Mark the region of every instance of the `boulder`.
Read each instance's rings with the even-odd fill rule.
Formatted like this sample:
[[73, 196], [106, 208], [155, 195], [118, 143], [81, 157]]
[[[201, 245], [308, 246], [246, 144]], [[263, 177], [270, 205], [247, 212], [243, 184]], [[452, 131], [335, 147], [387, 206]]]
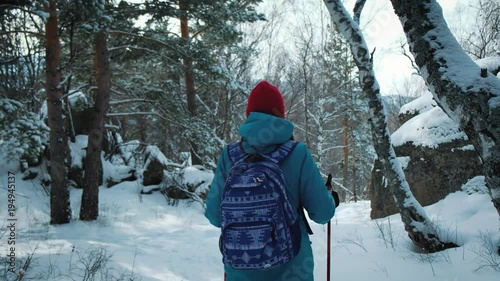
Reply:
[[437, 104], [434, 100], [431, 93], [428, 92], [411, 102], [406, 104], [401, 107], [398, 115], [399, 123], [403, 124], [414, 117], [424, 112], [428, 111], [437, 106]]
[[172, 172], [166, 173], [163, 181], [161, 185], [162, 189], [161, 191], [168, 197], [175, 200], [191, 198], [197, 200], [197, 199], [204, 200], [208, 194], [209, 188], [214, 176], [213, 172], [207, 170], [203, 167], [198, 165], [190, 166]]
[[164, 170], [166, 169], [168, 161], [164, 155], [159, 149], [158, 147], [154, 146], [147, 146], [145, 149], [145, 158], [143, 176], [143, 186], [154, 185], [159, 185], [163, 180], [164, 174]]
[[[397, 157], [404, 170], [406, 179], [414, 196], [421, 205], [425, 206], [433, 204], [445, 198], [449, 194], [461, 190], [462, 185], [466, 184], [470, 179], [480, 175], [482, 171], [479, 159], [475, 150], [472, 149], [470, 144], [464, 145], [467, 141], [455, 141], [447, 144], [442, 144], [437, 148], [432, 148], [419, 146], [415, 146], [411, 144], [395, 147], [396, 154], [404, 157]], [[372, 180], [370, 192], [371, 204], [371, 218], [373, 219], [385, 217], [399, 212], [389, 191], [383, 184], [384, 182], [380, 161], [376, 160], [372, 172]]]
[[[480, 160], [469, 139], [447, 115], [438, 107], [423, 107], [414, 112], [415, 116], [406, 121], [399, 129], [392, 134], [391, 139], [398, 159], [404, 170], [406, 179], [414, 196], [422, 206], [426, 206], [437, 202], [453, 192], [461, 190], [462, 185], [466, 184], [468, 180], [482, 174]], [[372, 172], [372, 179], [370, 188], [371, 208], [371, 218], [374, 219], [388, 216], [399, 212], [389, 191], [385, 186], [380, 162], [376, 159]]]
[[124, 165], [112, 165], [109, 161], [105, 161], [103, 166], [104, 168], [104, 175], [106, 186], [109, 188], [115, 185], [125, 181], [133, 181], [137, 180], [136, 174], [136, 170], [132, 167]]

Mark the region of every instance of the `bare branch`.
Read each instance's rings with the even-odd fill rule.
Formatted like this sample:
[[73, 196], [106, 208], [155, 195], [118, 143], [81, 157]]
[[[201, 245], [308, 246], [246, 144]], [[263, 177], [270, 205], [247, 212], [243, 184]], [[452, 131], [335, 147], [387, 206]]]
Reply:
[[410, 55], [405, 47], [407, 46], [407, 43], [403, 42], [401, 42], [401, 52], [411, 63], [412, 68], [416, 71], [417, 74], [421, 76], [420, 69], [416, 64], [414, 58], [413, 60], [413, 56]]
[[177, 48], [172, 47], [171, 45], [166, 42], [156, 39], [137, 34], [116, 30], [111, 30], [110, 32], [109, 30], [109, 35], [122, 35], [127, 36], [134, 37], [155, 43], [174, 51], [179, 53], [184, 56], [186, 56], [187, 55]]
[[128, 112], [130, 113], [124, 112], [119, 112], [117, 113], [109, 113], [105, 116], [109, 117], [113, 117], [130, 116], [139, 116], [152, 115], [165, 119], [165, 118], [157, 113], [153, 112]]
[[112, 105], [119, 105], [129, 103], [143, 102], [148, 103], [156, 103], [156, 101], [152, 100], [145, 99], [141, 99], [137, 98], [139, 99], [132, 99], [122, 100], [118, 100], [110, 101], [109, 104]]
[[0, 65], [5, 65], [13, 63], [19, 59], [19, 56], [17, 56], [11, 59], [0, 61]]
[[12, 34], [27, 34], [32, 35], [36, 37], [39, 37], [43, 39], [45, 35], [40, 33], [34, 32], [23, 30], [16, 30], [14, 31], [10, 31], [0, 32], [0, 36]]
[[29, 9], [22, 8], [18, 5], [6, 4], [0, 4], [0, 9], [13, 9], [28, 13], [32, 15], [35, 15], [42, 18], [43, 17], [39, 14], [37, 12], [28, 10]]

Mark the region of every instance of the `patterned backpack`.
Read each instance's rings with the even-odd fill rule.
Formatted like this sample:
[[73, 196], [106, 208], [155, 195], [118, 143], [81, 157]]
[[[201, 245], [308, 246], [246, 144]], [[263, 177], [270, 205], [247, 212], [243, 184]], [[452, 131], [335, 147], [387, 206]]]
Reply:
[[243, 150], [240, 142], [228, 146], [229, 155], [233, 164], [227, 177], [224, 188], [221, 206], [222, 223], [221, 228], [220, 247], [223, 257], [223, 263], [236, 269], [245, 270], [266, 269], [273, 268], [288, 263], [297, 255], [300, 248], [301, 236], [298, 217], [294, 211], [287, 195], [284, 175], [280, 165], [281, 161], [289, 155], [298, 142], [288, 141], [269, 154], [246, 154]]

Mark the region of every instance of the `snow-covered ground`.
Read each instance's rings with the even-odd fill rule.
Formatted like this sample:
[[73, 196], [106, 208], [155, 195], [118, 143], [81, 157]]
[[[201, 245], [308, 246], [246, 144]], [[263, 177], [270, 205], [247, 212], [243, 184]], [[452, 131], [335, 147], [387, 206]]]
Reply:
[[[15, 182], [15, 231], [9, 228], [13, 221], [8, 221], [7, 171], [2, 171], [0, 178], [0, 249], [2, 261], [0, 276], [4, 276], [10, 265], [4, 263], [5, 258], [13, 252], [18, 263], [16, 272], [25, 264], [27, 257], [32, 256], [31, 262], [25, 271], [24, 280], [156, 280], [179, 281], [223, 280], [223, 273], [218, 244], [219, 229], [210, 225], [203, 215], [203, 209], [199, 203], [180, 202], [177, 206], [168, 205], [166, 199], [158, 192], [148, 195], [139, 195], [137, 182], [125, 182], [110, 188], [102, 187], [100, 191], [100, 218], [94, 222], [84, 222], [77, 220], [82, 190], [71, 189], [71, 197], [74, 219], [69, 225], [49, 226], [49, 199], [42, 187], [30, 181], [22, 181], [18, 172]], [[331, 262], [332, 280], [441, 280], [459, 281], [464, 280], [499, 280], [499, 272], [486, 267], [479, 271], [475, 270], [491, 262], [499, 263], [499, 257], [484, 254], [484, 237], [489, 237], [496, 243], [499, 237], [499, 219], [488, 195], [463, 191], [451, 194], [445, 199], [431, 206], [425, 207], [427, 213], [435, 222], [444, 236], [459, 243], [461, 247], [430, 255], [417, 254], [407, 238], [398, 215], [374, 221], [369, 218], [370, 202], [345, 203], [340, 206], [332, 222], [332, 253]], [[315, 256], [315, 280], [326, 280], [326, 226], [311, 223], [314, 233], [311, 237]], [[484, 190], [483, 181], [476, 178], [466, 190]], [[11, 233], [15, 233], [15, 245], [9, 244]], [[6, 280], [15, 280], [13, 274]]]

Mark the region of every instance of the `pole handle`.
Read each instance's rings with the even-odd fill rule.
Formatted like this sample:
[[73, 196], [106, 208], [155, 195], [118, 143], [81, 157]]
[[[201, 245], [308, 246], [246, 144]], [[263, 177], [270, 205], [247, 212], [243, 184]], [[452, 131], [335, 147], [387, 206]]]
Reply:
[[327, 179], [326, 184], [325, 184], [327, 188], [327, 190], [331, 190], [333, 189], [332, 184], [332, 174], [329, 173]]

